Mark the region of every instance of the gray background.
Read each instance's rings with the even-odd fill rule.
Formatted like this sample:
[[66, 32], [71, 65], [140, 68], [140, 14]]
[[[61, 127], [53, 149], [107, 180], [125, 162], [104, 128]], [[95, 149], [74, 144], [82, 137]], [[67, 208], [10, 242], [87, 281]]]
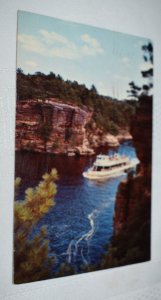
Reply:
[[[161, 16], [161, 2], [156, 0], [150, 1], [144, 0], [56, 0], [0, 0], [0, 116], [0, 224], [0, 299], [33, 300], [37, 299], [70, 300], [84, 300], [89, 299], [98, 300], [121, 300], [146, 299], [150, 300], [161, 299], [161, 198], [161, 157], [160, 153], [161, 141], [161, 124], [160, 120], [161, 108], [160, 102], [161, 98]], [[155, 63], [154, 116], [153, 141], [153, 173], [152, 218], [152, 258], [151, 262], [143, 263], [136, 265], [112, 269], [64, 278], [21, 285], [13, 285], [12, 280], [13, 208], [14, 158], [15, 118], [15, 96], [16, 44], [17, 10], [24, 10], [68, 20], [113, 30], [145, 37], [152, 39], [154, 44]]]

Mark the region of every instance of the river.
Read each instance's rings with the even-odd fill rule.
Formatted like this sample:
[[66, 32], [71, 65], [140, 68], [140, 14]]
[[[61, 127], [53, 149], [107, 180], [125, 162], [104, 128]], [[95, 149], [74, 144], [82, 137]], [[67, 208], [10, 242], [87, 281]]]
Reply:
[[[83, 171], [91, 166], [96, 157], [69, 157], [48, 155], [44, 154], [28, 153], [16, 153], [16, 176], [22, 177], [22, 184], [18, 199], [23, 199], [24, 195], [24, 191], [27, 187], [35, 186], [39, 181], [45, 172], [49, 172], [52, 168], [56, 168], [59, 175], [59, 179], [57, 183], [57, 193], [55, 199], [56, 205], [44, 217], [37, 225], [34, 232], [37, 233], [42, 225], [46, 225], [47, 229], [51, 254], [55, 254], [57, 267], [62, 263], [69, 263], [74, 269], [76, 274], [82, 272], [82, 265], [94, 265], [98, 263], [106, 250], [105, 245], [108, 245], [112, 236], [113, 228], [113, 219], [116, 194], [120, 181], [127, 176], [125, 174], [118, 177], [107, 179], [103, 181], [91, 180], [87, 179], [82, 176]], [[132, 142], [127, 141], [119, 146], [117, 150], [105, 150], [106, 153], [116, 152], [126, 155], [131, 158], [137, 157]]]

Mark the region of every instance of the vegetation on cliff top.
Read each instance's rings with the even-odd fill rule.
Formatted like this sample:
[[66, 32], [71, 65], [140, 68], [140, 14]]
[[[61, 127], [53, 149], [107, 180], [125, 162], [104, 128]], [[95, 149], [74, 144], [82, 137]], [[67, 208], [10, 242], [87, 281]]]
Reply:
[[44, 100], [50, 98], [55, 98], [64, 102], [64, 103], [68, 103], [82, 107], [87, 107], [88, 109], [93, 111], [93, 116], [91, 121], [88, 125], [88, 129], [92, 128], [93, 123], [96, 123], [97, 127], [98, 127], [106, 132], [109, 132], [113, 134], [117, 134], [120, 128], [124, 128], [128, 129], [130, 125], [131, 119], [135, 112], [135, 108], [138, 102], [129, 100], [119, 101], [106, 96], [99, 95], [94, 85], [91, 86], [91, 89], [88, 89], [84, 84], [80, 84], [76, 81], [66, 81], [59, 75], [55, 75], [52, 71], [50, 74], [46, 75], [40, 72], [36, 72], [34, 75], [28, 74], [24, 74], [22, 70], [18, 68], [17, 73], [17, 101], [32, 99], [40, 99]]

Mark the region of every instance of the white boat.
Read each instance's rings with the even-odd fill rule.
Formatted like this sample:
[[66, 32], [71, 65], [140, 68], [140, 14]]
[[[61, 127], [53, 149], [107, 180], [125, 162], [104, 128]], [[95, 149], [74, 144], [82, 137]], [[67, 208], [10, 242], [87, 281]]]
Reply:
[[137, 158], [131, 159], [130, 160], [127, 156], [123, 155], [116, 154], [112, 156], [104, 155], [101, 154], [97, 156], [95, 161], [92, 167], [87, 170], [88, 171], [83, 172], [83, 176], [86, 178], [93, 179], [98, 179], [116, 176], [128, 170], [135, 168], [138, 163], [139, 165], [139, 161]]

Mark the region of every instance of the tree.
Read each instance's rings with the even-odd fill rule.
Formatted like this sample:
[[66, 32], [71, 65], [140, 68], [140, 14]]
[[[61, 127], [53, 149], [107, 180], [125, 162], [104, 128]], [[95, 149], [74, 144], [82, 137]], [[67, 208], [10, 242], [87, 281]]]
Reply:
[[[95, 122], [97, 127], [101, 129], [101, 128], [106, 132], [110, 132], [110, 121], [114, 122], [117, 127], [129, 127], [130, 114], [128, 120], [124, 117], [124, 105], [123, 101], [119, 105], [119, 102], [108, 97], [102, 96], [97, 92], [96, 88], [93, 84], [89, 90], [84, 84], [80, 84], [76, 81], [65, 80], [59, 76], [51, 72], [47, 75], [37, 71], [34, 75], [28, 74], [17, 74], [17, 100], [46, 99], [56, 98], [57, 101], [59, 101], [81, 107], [86, 110], [86, 109], [93, 113], [92, 118], [92, 123]], [[42, 122], [42, 123], [39, 129], [39, 133], [45, 144], [43, 145], [45, 146], [51, 132], [52, 128], [50, 120], [48, 119], [49, 122]], [[132, 87], [135, 89], [135, 86]], [[43, 109], [43, 105], [41, 108]]]
[[153, 81], [152, 83], [153, 75], [153, 46], [151, 42], [150, 41], [147, 45], [143, 45], [142, 48], [143, 52], [144, 50], [144, 55], [143, 55], [146, 66], [146, 69], [141, 71], [143, 77], [148, 79], [148, 83], [145, 85], [143, 85], [143, 90], [146, 95], [153, 86]]
[[130, 97], [134, 98], [138, 98], [139, 94], [139, 93], [141, 90], [141, 88], [136, 85], [135, 84], [133, 81], [129, 83], [130, 88], [131, 89], [127, 91]]
[[97, 90], [94, 84], [91, 86], [91, 90], [90, 90], [93, 94], [97, 95]]
[[24, 74], [23, 70], [21, 68], [17, 68], [17, 74]]
[[[48, 257], [49, 251], [48, 240], [46, 234], [46, 230], [42, 227], [39, 233], [33, 236], [32, 237], [32, 232], [34, 227], [38, 222], [55, 204], [54, 197], [56, 193], [56, 186], [55, 181], [58, 179], [57, 172], [54, 168], [50, 174], [43, 175], [43, 180], [39, 183], [37, 187], [33, 188], [28, 188], [25, 192], [25, 199], [22, 201], [15, 201], [14, 210], [14, 221], [15, 219], [14, 228], [14, 283], [22, 283], [50, 278], [51, 278], [51, 272], [52, 266], [54, 262], [54, 257], [50, 258]], [[15, 184], [16, 192], [21, 180], [17, 177]]]
[[133, 81], [129, 83], [130, 88], [131, 89], [127, 91], [130, 97], [138, 99], [137, 98], [141, 95], [148, 95], [148, 94], [150, 90], [153, 86], [153, 81], [152, 83], [153, 77], [153, 46], [151, 42], [150, 41], [147, 45], [143, 45], [142, 47], [143, 53], [143, 58], [145, 63], [144, 68], [145, 69], [141, 71], [142, 77], [148, 79], [148, 82], [141, 87], [138, 87]]

